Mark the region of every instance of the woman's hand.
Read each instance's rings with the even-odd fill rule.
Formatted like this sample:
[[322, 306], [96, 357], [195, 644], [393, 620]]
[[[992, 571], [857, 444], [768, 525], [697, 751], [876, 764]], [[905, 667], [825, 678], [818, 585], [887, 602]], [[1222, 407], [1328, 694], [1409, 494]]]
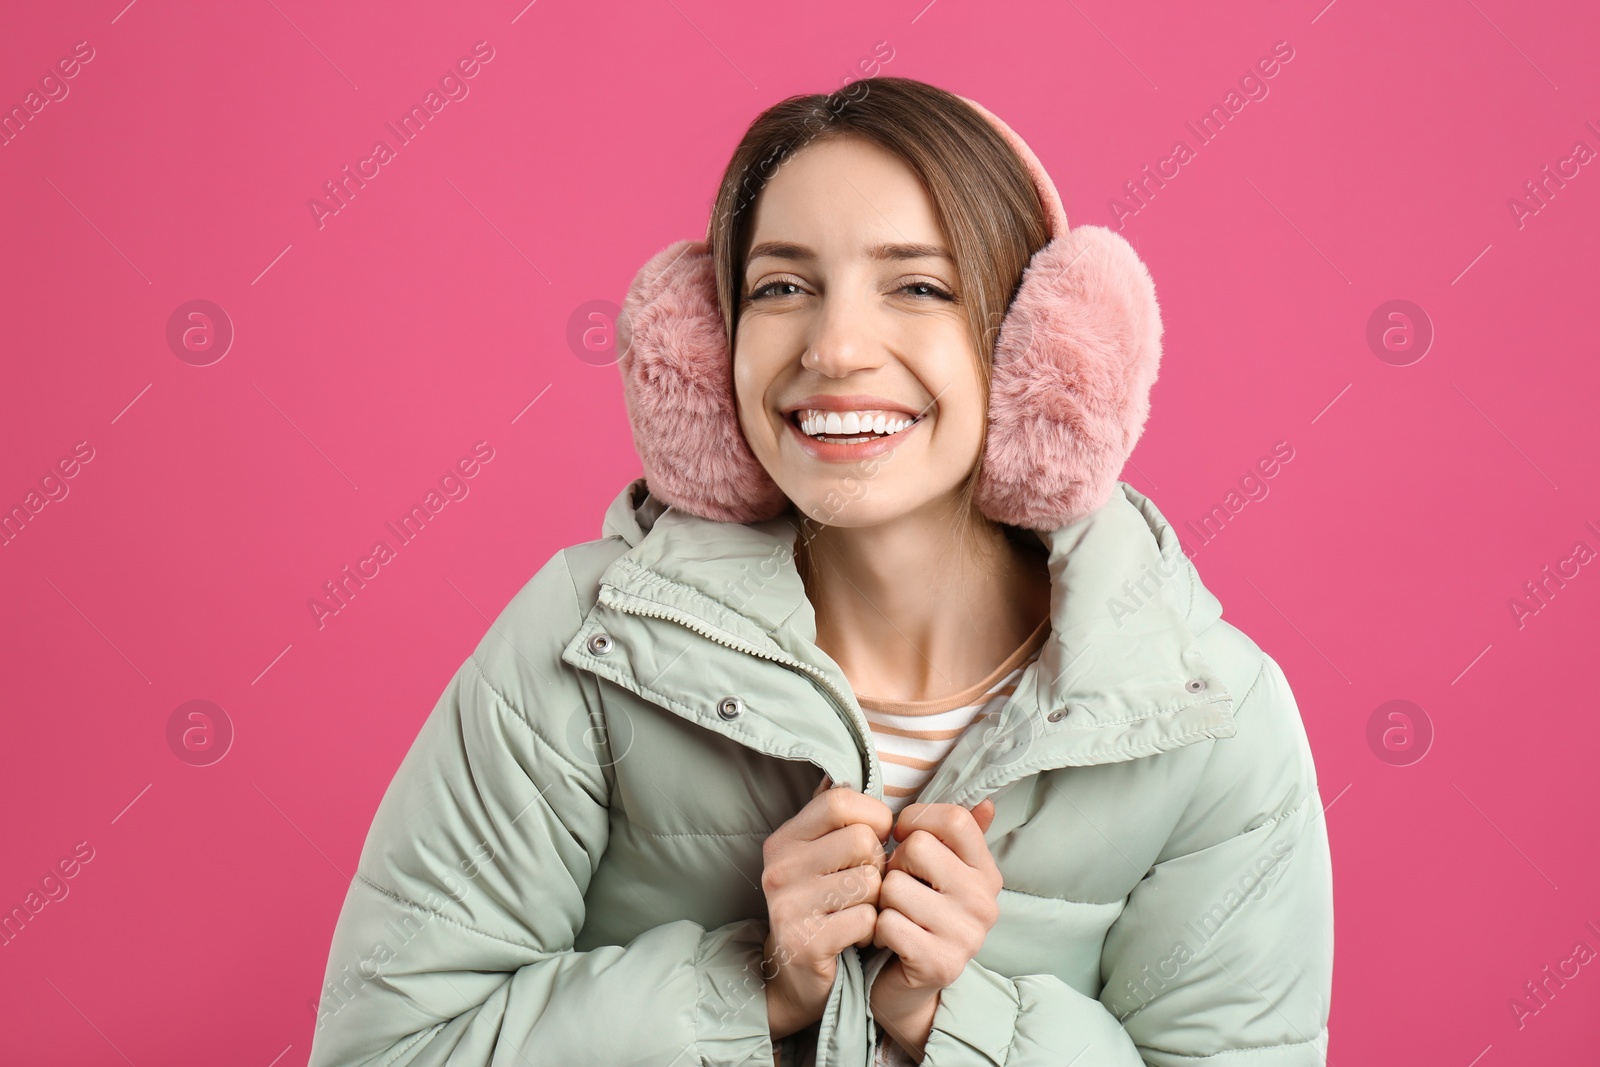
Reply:
[[769, 1026], [775, 1042], [821, 1018], [835, 979], [836, 957], [847, 945], [870, 945], [877, 920], [877, 901], [886, 857], [884, 848], [894, 820], [892, 810], [882, 801], [852, 789], [837, 788], [825, 777], [804, 808], [770, 835], [764, 844], [762, 887], [768, 905], [769, 931], [763, 952]]
[[970, 810], [959, 805], [914, 803], [902, 810], [892, 833], [899, 844], [889, 859], [879, 892], [874, 944], [894, 951], [898, 957], [879, 972], [870, 994], [874, 1018], [904, 1050], [920, 1061], [939, 1001], [940, 991], [956, 980], [983, 944], [998, 917], [998, 894], [1004, 881], [983, 837], [994, 817], [994, 803], [987, 798]]

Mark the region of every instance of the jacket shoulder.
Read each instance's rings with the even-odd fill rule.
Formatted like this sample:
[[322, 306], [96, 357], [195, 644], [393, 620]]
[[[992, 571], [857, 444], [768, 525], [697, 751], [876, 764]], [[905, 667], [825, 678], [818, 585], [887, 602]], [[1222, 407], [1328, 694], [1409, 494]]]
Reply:
[[618, 536], [573, 545], [555, 552], [516, 593], [489, 626], [462, 670], [475, 675], [544, 743], [593, 774], [594, 760], [585, 758], [583, 738], [590, 724], [592, 709], [599, 706], [593, 678], [563, 662], [562, 652], [598, 599], [600, 578], [607, 566], [629, 546]]
[[556, 554], [564, 559], [582, 613], [587, 614], [597, 601], [601, 576], [616, 559], [630, 550], [631, 546], [618, 534], [573, 545]]
[[1220, 618], [1198, 636], [1200, 646], [1233, 697], [1234, 735], [1216, 739], [1187, 810], [1174, 829], [1161, 858], [1196, 852], [1298, 812], [1304, 804], [1320, 804], [1316, 770], [1308, 737], [1296, 699], [1282, 667], [1249, 636]]
[[524, 677], [529, 670], [560, 663], [560, 653], [597, 601], [601, 576], [609, 565], [629, 548], [621, 538], [614, 536], [573, 545], [556, 551], [506, 604], [473, 653], [487, 676], [524, 685], [539, 679]]

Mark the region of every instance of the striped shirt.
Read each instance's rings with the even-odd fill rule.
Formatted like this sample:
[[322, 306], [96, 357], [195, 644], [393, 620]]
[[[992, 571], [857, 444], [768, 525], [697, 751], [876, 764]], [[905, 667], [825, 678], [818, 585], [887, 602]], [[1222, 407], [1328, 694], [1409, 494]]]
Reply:
[[1047, 638], [1050, 619], [1044, 619], [1030, 636], [983, 680], [949, 697], [920, 701], [896, 701], [858, 695], [857, 700], [864, 713], [878, 751], [884, 779], [884, 801], [896, 814], [913, 802], [962, 733], [975, 722], [988, 716], [997, 717], [1014, 691], [1024, 669], [1038, 657]]
[[[983, 680], [952, 696], [924, 701], [894, 701], [856, 694], [878, 751], [884, 779], [884, 800], [896, 815], [914, 801], [963, 732], [979, 720], [998, 715], [1014, 692], [1024, 669], [1038, 658], [1050, 632], [1048, 617], [1038, 625], [1031, 635]], [[915, 1061], [880, 1028], [875, 1053], [874, 1067], [915, 1067]]]
[[[884, 799], [896, 815], [916, 798], [965, 729], [988, 716], [997, 717], [1013, 693], [1025, 668], [1038, 658], [1049, 633], [1049, 618], [1043, 620], [1027, 640], [983, 680], [959, 693], [940, 699], [912, 702], [884, 700], [857, 695], [873, 734], [884, 774]], [[915, 1061], [880, 1028], [875, 1052], [874, 1067], [915, 1067]]]

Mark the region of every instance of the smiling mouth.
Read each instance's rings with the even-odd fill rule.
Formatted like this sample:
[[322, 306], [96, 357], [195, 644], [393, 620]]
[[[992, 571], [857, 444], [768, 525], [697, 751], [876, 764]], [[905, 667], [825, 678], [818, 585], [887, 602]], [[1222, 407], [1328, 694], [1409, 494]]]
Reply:
[[876, 411], [848, 412], [826, 411], [819, 409], [799, 409], [789, 414], [789, 421], [806, 436], [817, 441], [840, 444], [854, 444], [891, 437], [904, 432], [921, 421], [923, 416], [910, 416], [900, 412]]

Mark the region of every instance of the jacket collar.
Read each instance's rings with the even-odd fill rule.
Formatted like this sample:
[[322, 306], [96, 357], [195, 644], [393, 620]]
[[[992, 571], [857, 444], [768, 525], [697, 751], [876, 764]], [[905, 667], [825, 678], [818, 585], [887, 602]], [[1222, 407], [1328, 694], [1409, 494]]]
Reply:
[[[1047, 548], [1052, 585], [1050, 638], [996, 725], [964, 734], [923, 792], [923, 799], [967, 803], [1033, 770], [1122, 761], [1233, 733], [1233, 698], [1198, 646], [1197, 636], [1221, 616], [1221, 602], [1203, 586], [1174, 531], [1150, 500], [1122, 481], [1106, 504], [1074, 524], [1036, 535]], [[816, 643], [815, 616], [793, 559], [798, 528], [788, 516], [750, 525], [709, 521], [660, 504], [640, 477], [623, 489], [607, 510], [602, 534], [620, 537], [629, 547], [601, 576], [601, 585], [642, 602], [669, 602], [673, 609], [754, 646], [773, 646], [832, 680], [851, 704], [855, 700], [839, 667]], [[594, 627], [587, 624], [567, 647], [572, 654]], [[717, 715], [701, 722], [717, 730]], [[859, 772], [849, 784], [862, 789]]]

